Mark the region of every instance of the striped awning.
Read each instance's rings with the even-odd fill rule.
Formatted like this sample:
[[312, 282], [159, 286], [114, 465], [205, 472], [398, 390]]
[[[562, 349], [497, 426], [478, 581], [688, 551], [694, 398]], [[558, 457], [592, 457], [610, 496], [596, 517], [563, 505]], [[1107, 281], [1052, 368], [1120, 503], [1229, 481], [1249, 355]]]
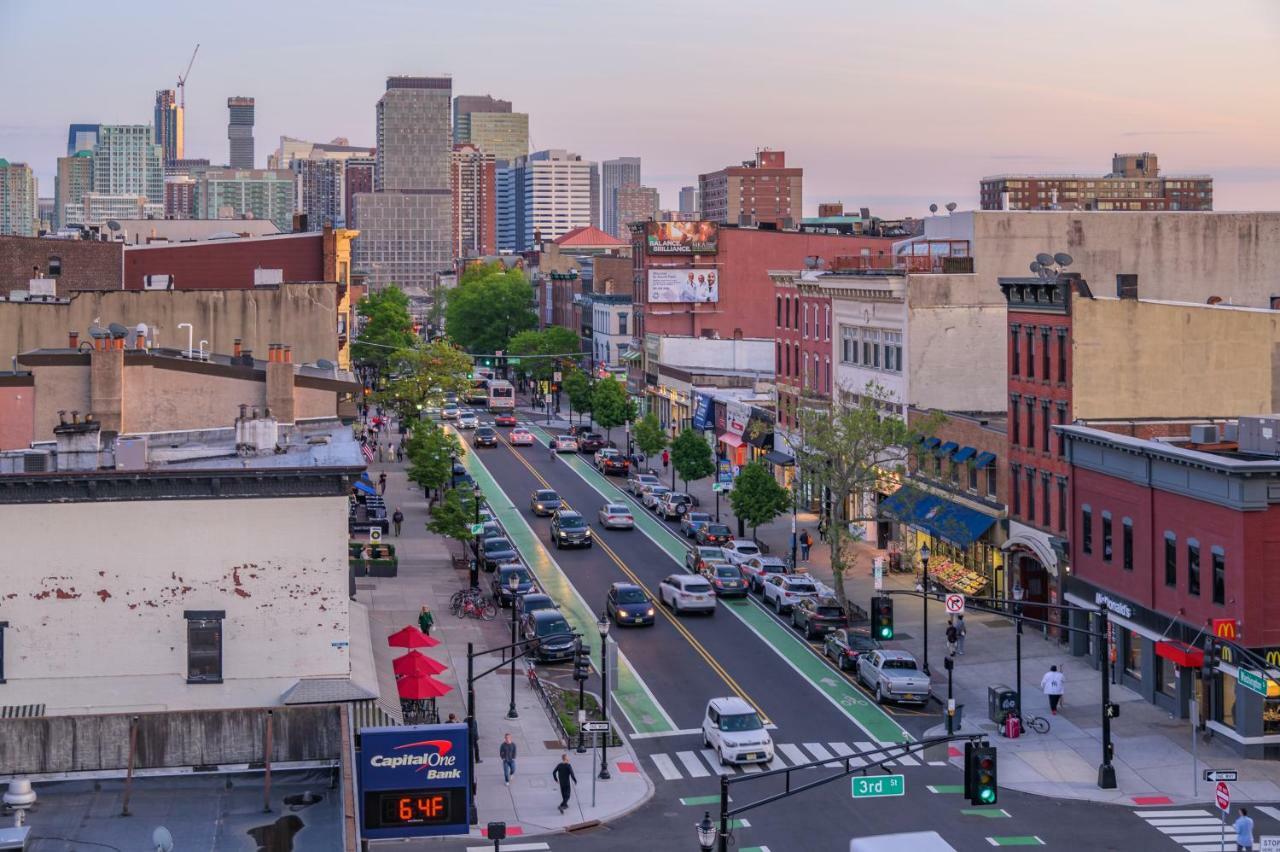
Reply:
[[0, 719], [31, 718], [41, 717], [45, 716], [46, 705], [42, 704], [27, 704], [23, 705], [0, 705]]

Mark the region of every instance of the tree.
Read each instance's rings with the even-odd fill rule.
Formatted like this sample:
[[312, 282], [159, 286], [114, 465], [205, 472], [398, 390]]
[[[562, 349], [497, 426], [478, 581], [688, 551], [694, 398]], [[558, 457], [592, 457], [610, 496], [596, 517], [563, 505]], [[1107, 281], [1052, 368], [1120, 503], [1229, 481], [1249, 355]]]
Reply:
[[475, 520], [475, 498], [469, 490], [454, 488], [446, 491], [442, 500], [431, 508], [431, 514], [426, 526], [429, 531], [460, 542], [464, 557], [467, 543], [474, 539], [470, 529]]
[[460, 453], [460, 446], [456, 436], [431, 423], [423, 422], [415, 428], [412, 435], [403, 445], [410, 464], [407, 475], [410, 480], [428, 490], [440, 490], [452, 476], [452, 459]]
[[695, 481], [713, 474], [716, 470], [716, 465], [709, 445], [701, 433], [692, 429], [684, 429], [672, 443], [671, 456], [671, 463], [682, 480], [687, 491], [689, 481]]
[[791, 502], [791, 496], [757, 460], [744, 465], [736, 478], [729, 494], [729, 502], [736, 516], [752, 528], [752, 537], [756, 538], [758, 526], [768, 523], [788, 509]]
[[660, 452], [668, 443], [668, 437], [666, 433], [654, 412], [650, 411], [637, 422], [633, 431], [636, 447], [647, 457], [651, 457]]
[[554, 326], [541, 330], [529, 330], [521, 332], [511, 337], [505, 350], [508, 355], [521, 356], [520, 372], [538, 381], [550, 381], [562, 360], [554, 356], [562, 355], [575, 355], [580, 349], [580, 338], [569, 329]]
[[462, 395], [471, 388], [470, 372], [472, 368], [471, 358], [445, 341], [439, 340], [392, 352], [387, 364], [394, 377], [378, 395], [379, 402], [396, 408], [402, 420], [416, 419], [422, 406], [442, 404], [444, 394], [450, 392]]
[[592, 398], [592, 411], [597, 425], [606, 429], [606, 437], [610, 437], [612, 428], [620, 426], [634, 418], [634, 404], [620, 383], [613, 376], [596, 382]]
[[[842, 407], [833, 412], [804, 409], [798, 412], [799, 436], [793, 451], [801, 474], [816, 491], [826, 490], [830, 497], [829, 542], [835, 591], [842, 605], [845, 601], [844, 574], [852, 565], [846, 558], [844, 543], [850, 536], [848, 524], [876, 520], [871, 501], [865, 499], [883, 477], [905, 473], [907, 450], [921, 435], [935, 430], [943, 419], [935, 414], [909, 424], [894, 414], [901, 406], [885, 388], [872, 382], [857, 396], [857, 405]], [[856, 497], [860, 508], [847, 517], [851, 500]]]
[[365, 320], [359, 335], [352, 346], [352, 356], [356, 361], [374, 366], [380, 371], [384, 371], [392, 354], [398, 350], [412, 347], [418, 339], [413, 330], [413, 322], [408, 310], [408, 298], [396, 285], [390, 285], [380, 291], [366, 296], [357, 304], [357, 311]]
[[491, 353], [506, 349], [512, 337], [537, 325], [537, 317], [533, 310], [533, 289], [519, 270], [504, 271], [501, 264], [469, 268], [459, 284], [448, 293], [445, 315], [447, 335], [466, 351], [474, 353]]
[[578, 413], [580, 423], [583, 414], [591, 410], [593, 389], [591, 381], [583, 371], [572, 367], [567, 369], [563, 379], [562, 386], [568, 398], [572, 415], [575, 409]]

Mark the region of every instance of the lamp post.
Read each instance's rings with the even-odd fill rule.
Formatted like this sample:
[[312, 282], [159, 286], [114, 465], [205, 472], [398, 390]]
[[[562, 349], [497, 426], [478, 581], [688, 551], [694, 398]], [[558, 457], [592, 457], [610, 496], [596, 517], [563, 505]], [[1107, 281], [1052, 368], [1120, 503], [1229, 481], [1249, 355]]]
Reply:
[[955, 709], [953, 691], [953, 672], [955, 663], [954, 656], [948, 654], [944, 659], [944, 665], [947, 672], [948, 698], [946, 713], [946, 728], [948, 736], [954, 734], [954, 719]]
[[791, 571], [797, 570], [797, 498], [798, 483], [793, 481], [791, 490]]
[[[483, 533], [473, 536], [474, 557], [469, 576], [469, 585], [471, 589], [479, 589], [479, 572], [481, 553], [481, 541]], [[480, 506], [482, 495], [479, 487], [473, 484], [472, 492], [474, 511], [474, 521], [477, 525], [481, 523]]]
[[[602, 612], [597, 623], [598, 632], [601, 639], [601, 665], [600, 669], [602, 685], [601, 698], [601, 715], [602, 721], [608, 722], [608, 705], [609, 701], [608, 686], [607, 651], [607, 640], [610, 624], [607, 612]], [[597, 777], [601, 780], [609, 780], [611, 776], [608, 769], [607, 750], [612, 730], [607, 728], [604, 734], [602, 749], [601, 767]]]
[[923, 630], [923, 672], [927, 675], [931, 675], [928, 661], [928, 627], [927, 604], [930, 592], [930, 585], [928, 567], [931, 551], [927, 543], [920, 550], [922, 565], [922, 608]]
[[701, 821], [695, 824], [699, 845], [702, 852], [711, 852], [715, 845], [716, 841], [716, 826], [712, 821], [708, 810]]
[[509, 708], [505, 718], [512, 719], [519, 718], [514, 701], [516, 654], [514, 646], [517, 642], [517, 623], [516, 600], [521, 581], [518, 572], [512, 571], [508, 578], [508, 588], [510, 592], [511, 624], [512, 657], [510, 667], [510, 695]]

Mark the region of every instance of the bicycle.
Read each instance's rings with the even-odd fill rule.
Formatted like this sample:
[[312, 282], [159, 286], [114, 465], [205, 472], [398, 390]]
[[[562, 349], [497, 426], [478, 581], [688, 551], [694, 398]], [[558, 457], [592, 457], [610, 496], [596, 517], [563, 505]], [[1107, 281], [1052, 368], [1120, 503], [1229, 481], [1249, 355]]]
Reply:
[[462, 611], [463, 607], [469, 604], [472, 605], [482, 604], [486, 601], [486, 597], [480, 589], [466, 589], [455, 593], [451, 599], [450, 606], [450, 612], [456, 616], [463, 617], [464, 613]]
[[1021, 727], [1025, 730], [1030, 730], [1042, 734], [1047, 734], [1050, 729], [1050, 724], [1049, 720], [1043, 717], [1028, 714], [1020, 717]]
[[486, 621], [495, 619], [498, 611], [497, 606], [491, 601], [482, 599], [478, 600], [466, 599], [459, 610], [459, 617], [470, 617]]

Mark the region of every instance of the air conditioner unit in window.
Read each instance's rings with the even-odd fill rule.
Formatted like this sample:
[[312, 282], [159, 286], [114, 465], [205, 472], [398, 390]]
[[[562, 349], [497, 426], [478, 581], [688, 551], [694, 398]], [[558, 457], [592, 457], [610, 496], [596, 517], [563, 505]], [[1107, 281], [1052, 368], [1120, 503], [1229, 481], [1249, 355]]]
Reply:
[[169, 290], [173, 288], [174, 280], [173, 276], [166, 274], [153, 274], [143, 276], [144, 290]]

